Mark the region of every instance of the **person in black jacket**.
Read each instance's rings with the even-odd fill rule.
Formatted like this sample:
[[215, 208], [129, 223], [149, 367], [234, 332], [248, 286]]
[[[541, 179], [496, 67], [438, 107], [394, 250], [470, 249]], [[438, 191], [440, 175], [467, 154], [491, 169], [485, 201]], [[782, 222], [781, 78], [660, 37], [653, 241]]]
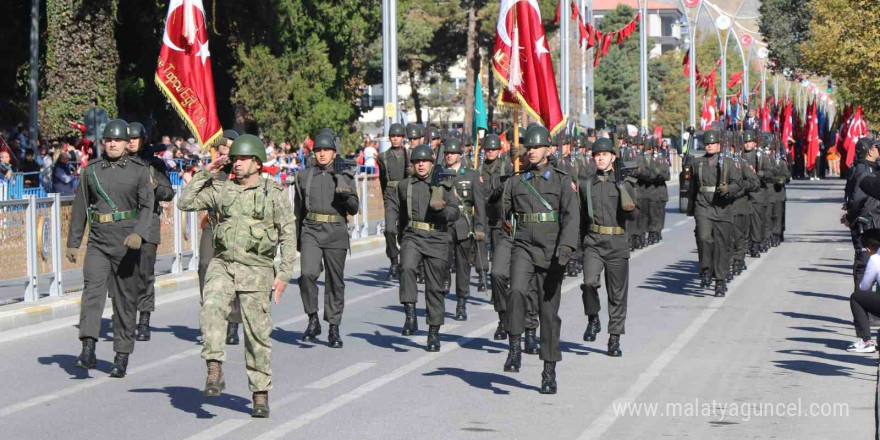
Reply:
[[[852, 242], [854, 249], [853, 277], [855, 286], [858, 286], [866, 267], [869, 256], [861, 240], [861, 231], [871, 229], [872, 225], [865, 225], [865, 222], [872, 222], [872, 217], [869, 212], [865, 212], [866, 201], [869, 197], [880, 198], [869, 194], [860, 187], [860, 183], [868, 176], [880, 170], [880, 166], [877, 162], [880, 157], [880, 150], [876, 142], [868, 138], [861, 138], [856, 145], [856, 161], [848, 171], [845, 193], [844, 213], [841, 218], [841, 223], [850, 228]], [[880, 227], [880, 217], [876, 224]]]

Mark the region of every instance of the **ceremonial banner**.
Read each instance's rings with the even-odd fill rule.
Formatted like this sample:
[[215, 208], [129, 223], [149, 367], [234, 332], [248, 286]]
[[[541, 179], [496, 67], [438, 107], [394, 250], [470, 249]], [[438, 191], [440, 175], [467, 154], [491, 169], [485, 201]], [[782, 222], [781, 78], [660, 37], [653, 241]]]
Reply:
[[223, 132], [217, 113], [204, 8], [202, 0], [171, 0], [166, 20], [162, 45], [158, 61], [155, 79], [157, 85], [183, 119], [201, 146], [205, 147], [211, 145]]

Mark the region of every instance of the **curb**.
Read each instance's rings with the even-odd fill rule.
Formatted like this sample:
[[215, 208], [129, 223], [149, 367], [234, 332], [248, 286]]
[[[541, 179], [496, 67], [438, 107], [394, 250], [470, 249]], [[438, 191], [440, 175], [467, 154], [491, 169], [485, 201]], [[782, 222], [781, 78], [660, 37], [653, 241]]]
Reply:
[[[64, 296], [41, 299], [35, 303], [18, 303], [0, 307], [0, 333], [7, 331], [63, 318], [79, 315], [82, 291], [67, 292]], [[198, 275], [195, 271], [188, 271], [181, 274], [172, 274], [157, 276], [155, 283], [155, 293], [157, 297], [174, 293], [193, 288], [199, 288]], [[373, 237], [359, 240], [351, 244], [351, 250], [353, 255], [384, 247], [385, 243], [384, 237]], [[108, 300], [104, 310], [112, 308], [112, 303]]]

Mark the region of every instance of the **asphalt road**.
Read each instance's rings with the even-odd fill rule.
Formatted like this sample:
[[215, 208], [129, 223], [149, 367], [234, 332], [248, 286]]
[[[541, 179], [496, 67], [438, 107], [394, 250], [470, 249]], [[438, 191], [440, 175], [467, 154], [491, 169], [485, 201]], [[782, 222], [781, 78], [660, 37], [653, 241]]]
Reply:
[[198, 291], [187, 291], [162, 298], [153, 319], [153, 341], [137, 344], [125, 380], [107, 377], [113, 355], [108, 337], [98, 342], [99, 370], [85, 374], [70, 367], [80, 349], [73, 324], [53, 331], [0, 334], [0, 370], [4, 371], [0, 405], [0, 438], [240, 439], [245, 438], [430, 439], [751, 438], [866, 438], [873, 433], [873, 405], [877, 355], [848, 354], [844, 349], [854, 337], [849, 307], [851, 247], [837, 220], [842, 181], [796, 182], [790, 184], [786, 243], [758, 259], [748, 259], [749, 270], [733, 282], [726, 299], [698, 289], [693, 221], [677, 213], [677, 197], [670, 200], [663, 243], [635, 253], [632, 259], [627, 333], [622, 337], [623, 358], [605, 356], [606, 332], [594, 344], [581, 341], [585, 323], [577, 278], [566, 278], [561, 309], [563, 360], [558, 367], [559, 395], [539, 395], [541, 363], [536, 356], [525, 356], [521, 373], [503, 373], [506, 346], [491, 339], [497, 319], [485, 295], [473, 291], [468, 322], [453, 322], [454, 294], [448, 297], [441, 353], [424, 352], [426, 324], [422, 313], [419, 336], [400, 337], [403, 316], [395, 285], [384, 281], [386, 262], [381, 250], [348, 261], [347, 302], [342, 330], [346, 348], [337, 351], [326, 346], [326, 322], [319, 344], [299, 342], [306, 320], [296, 288], [291, 285], [280, 306], [274, 307], [272, 416], [266, 420], [252, 420], [242, 346], [231, 347], [225, 368], [227, 389], [220, 398], [202, 398], [205, 368], [197, 343]]

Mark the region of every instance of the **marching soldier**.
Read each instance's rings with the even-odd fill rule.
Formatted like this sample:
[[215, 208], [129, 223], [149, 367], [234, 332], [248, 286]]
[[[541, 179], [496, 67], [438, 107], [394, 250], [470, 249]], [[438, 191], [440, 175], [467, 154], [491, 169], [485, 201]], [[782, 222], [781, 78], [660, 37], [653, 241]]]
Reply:
[[669, 199], [668, 189], [666, 183], [670, 176], [670, 166], [665, 156], [658, 156], [656, 148], [656, 139], [647, 139], [645, 146], [645, 157], [647, 162], [648, 172], [653, 178], [647, 182], [646, 189], [650, 194], [649, 198], [651, 199], [649, 218], [647, 224], [648, 239], [648, 244], [654, 244], [659, 243], [662, 239], [662, 233], [665, 223], [666, 204]]
[[597, 170], [594, 175], [580, 183], [581, 211], [583, 231], [584, 267], [584, 283], [581, 287], [585, 313], [589, 320], [583, 339], [595, 342], [597, 334], [601, 331], [599, 290], [601, 274], [604, 270], [608, 302], [609, 325], [608, 356], [621, 357], [620, 335], [624, 334], [627, 305], [630, 250], [625, 229], [627, 219], [636, 216], [638, 212], [633, 201], [634, 185], [630, 180], [617, 180], [614, 167], [615, 155], [611, 139], [601, 138], [594, 143], [593, 154]]
[[446, 139], [444, 151], [446, 167], [455, 172], [455, 176], [451, 181], [452, 189], [458, 201], [459, 217], [452, 226], [450, 232], [453, 240], [456, 281], [455, 288], [457, 299], [455, 319], [459, 321], [467, 320], [466, 306], [469, 293], [471, 269], [470, 256], [473, 251], [475, 265], [481, 280], [485, 280], [485, 274], [488, 264], [481, 259], [485, 256], [479, 251], [478, 246], [485, 246], [486, 230], [486, 203], [482, 177], [478, 171], [464, 167], [461, 161], [462, 154], [461, 141], [455, 138]]
[[334, 167], [335, 161], [340, 160], [334, 137], [328, 134], [321, 134], [316, 137], [314, 147], [316, 166], [297, 174], [295, 181], [295, 210], [297, 221], [297, 243], [301, 256], [301, 274], [298, 281], [304, 310], [310, 319], [301, 339], [312, 342], [322, 331], [317, 315], [318, 305], [318, 291], [317, 280], [320, 274], [322, 260], [326, 268], [324, 300], [324, 320], [329, 323], [328, 343], [331, 348], [342, 348], [343, 344], [339, 331], [344, 305], [344, 270], [347, 251], [350, 247], [347, 216], [358, 214], [359, 200], [354, 190], [354, 172], [351, 168], [338, 173]]
[[400, 300], [405, 309], [405, 321], [401, 334], [408, 337], [418, 331], [415, 307], [418, 292], [416, 278], [420, 265], [424, 263], [426, 276], [425, 289], [425, 300], [427, 307], [427, 320], [429, 328], [426, 351], [435, 352], [440, 350], [439, 328], [444, 323], [445, 313], [444, 301], [445, 297], [444, 284], [448, 274], [448, 258], [449, 236], [447, 228], [459, 218], [458, 203], [448, 182], [433, 187], [430, 180], [435, 158], [429, 145], [421, 145], [412, 150], [410, 158], [414, 169], [413, 175], [401, 181], [397, 189], [397, 198], [392, 205], [390, 227], [402, 226], [401, 252]]
[[82, 343], [82, 352], [74, 364], [74, 368], [95, 369], [97, 364], [95, 351], [108, 289], [113, 307], [114, 336], [113, 345], [116, 353], [110, 373], [110, 377], [123, 378], [126, 374], [129, 357], [134, 348], [134, 337], [140, 277], [138, 265], [141, 258], [140, 251], [144, 238], [148, 237], [153, 219], [154, 189], [148, 168], [143, 162], [127, 156], [126, 151], [130, 138], [127, 122], [117, 118], [106, 125], [103, 132], [103, 152], [82, 171], [75, 195], [65, 257], [74, 264], [88, 223], [89, 234], [83, 266], [84, 287], [82, 296], [79, 327], [79, 338]]
[[[565, 136], [559, 158], [556, 166], [561, 170], [568, 174], [573, 183], [577, 186], [580, 179], [584, 178], [582, 162], [573, 155], [572, 147], [578, 147], [580, 136]], [[578, 275], [580, 269], [579, 262], [584, 258], [579, 245], [575, 252], [575, 255], [567, 265], [566, 270], [567, 275], [573, 277]]]
[[646, 235], [649, 230], [649, 224], [653, 221], [653, 216], [657, 211], [655, 206], [658, 202], [654, 189], [653, 183], [657, 177], [656, 171], [649, 166], [649, 160], [646, 148], [645, 138], [641, 136], [637, 136], [632, 139], [636, 149], [635, 162], [636, 169], [633, 175], [637, 180], [638, 191], [637, 192], [637, 205], [640, 209], [643, 215], [637, 216], [635, 233], [634, 236], [636, 248], [639, 249], [646, 247], [651, 243], [646, 239]]
[[769, 189], [768, 185], [772, 185], [772, 169], [768, 155], [761, 152], [757, 149], [757, 133], [751, 130], [743, 132], [744, 149], [743, 158], [749, 168], [759, 180], [759, 186], [748, 193], [748, 198], [751, 205], [751, 210], [749, 216], [749, 252], [750, 256], [757, 258], [760, 254], [764, 240], [764, 226], [767, 214], [767, 201], [769, 194]]
[[525, 329], [526, 301], [537, 300], [534, 310], [539, 312], [541, 345], [540, 356], [544, 363], [540, 393], [555, 394], [557, 389], [555, 366], [561, 359], [559, 340], [561, 321], [558, 313], [565, 267], [577, 248], [579, 221], [579, 213], [576, 187], [567, 174], [551, 166], [548, 161], [550, 141], [550, 133], [546, 128], [536, 125], [526, 131], [525, 144], [529, 166], [526, 172], [508, 181], [503, 198], [504, 212], [514, 213], [515, 223], [510, 270], [511, 291], [507, 307], [507, 330], [509, 337], [509, 351], [504, 371], [518, 372], [521, 363], [520, 338]]
[[771, 155], [775, 158], [774, 165], [774, 173], [773, 192], [771, 192], [771, 214], [770, 245], [774, 247], [778, 246], [783, 241], [785, 225], [786, 184], [791, 180], [791, 167], [785, 153], [778, 151], [779, 145], [774, 143], [774, 150], [771, 151]]
[[408, 124], [405, 128], [406, 136], [409, 142], [409, 146], [410, 150], [419, 145], [423, 144], [425, 140], [425, 129], [419, 124]]
[[[732, 211], [733, 219], [731, 230], [732, 234], [729, 246], [730, 262], [728, 271], [727, 282], [731, 281], [735, 275], [739, 275], [742, 271], [747, 269], [744, 261], [746, 252], [746, 243], [749, 234], [748, 229], [749, 221], [748, 216], [751, 208], [748, 199], [748, 194], [756, 189], [759, 185], [757, 176], [735, 150], [728, 157], [733, 163], [731, 174], [733, 178], [742, 181], [739, 190], [730, 194], [733, 201]], [[735, 145], [730, 146], [735, 149]]]
[[173, 200], [174, 194], [165, 163], [153, 155], [152, 148], [147, 143], [147, 134], [143, 125], [138, 122], [132, 122], [129, 126], [130, 140], [127, 149], [129, 156], [133, 159], [141, 160], [148, 168], [154, 193], [154, 205], [150, 228], [141, 245], [139, 267], [141, 280], [137, 287], [139, 291], [137, 308], [140, 313], [140, 318], [135, 331], [137, 341], [150, 341], [150, 317], [155, 308], [155, 266], [157, 255], [157, 249], [161, 239], [160, 229], [162, 208], [159, 202], [167, 202]]
[[715, 130], [708, 130], [703, 135], [703, 140], [706, 150], [706, 156], [694, 159], [693, 172], [688, 199], [688, 216], [696, 217], [696, 227], [695, 231], [699, 260], [701, 288], [709, 288], [714, 277], [715, 283], [715, 295], [720, 297], [726, 294], [726, 281], [729, 263], [728, 246], [733, 212], [731, 194], [740, 191], [741, 181], [733, 178], [731, 170], [734, 166], [733, 161], [720, 154], [720, 133]]
[[[214, 232], [216, 253], [208, 268], [200, 317], [204, 343], [201, 353], [208, 367], [204, 396], [218, 396], [226, 386], [221, 365], [225, 360], [225, 325], [235, 297], [240, 300], [245, 334], [245, 356], [249, 387], [253, 394], [252, 417], [263, 418], [270, 416], [268, 393], [272, 387], [270, 362], [272, 321], [270, 311], [270, 302], [274, 292], [274, 303], [278, 304], [291, 277], [295, 260], [296, 244], [294, 217], [284, 189], [273, 180], [261, 177], [260, 173], [266, 154], [262, 141], [254, 135], [238, 136], [230, 148], [228, 158], [215, 159], [204, 170], [197, 173], [185, 188], [178, 202], [179, 209], [186, 211], [211, 209], [219, 213], [220, 219]], [[232, 161], [235, 180], [212, 181], [211, 171], [221, 169], [228, 160]], [[273, 265], [278, 247], [281, 253], [277, 270]]]
[[474, 152], [474, 140], [473, 136], [469, 134], [464, 134], [464, 140], [463, 149], [461, 157], [461, 166], [464, 168], [474, 168], [473, 164], [475, 163]]
[[[204, 304], [204, 289], [208, 267], [216, 252], [214, 245], [214, 233], [221, 218], [220, 212], [209, 207], [201, 222], [202, 232], [200, 236], [198, 273], [200, 290], [200, 304]], [[219, 160], [225, 164], [221, 167], [212, 167], [208, 169], [210, 176], [206, 186], [222, 183], [229, 180], [229, 176], [232, 172], [232, 163], [227, 159], [230, 147], [239, 134], [234, 130], [225, 130], [218, 141], [217, 154], [213, 160]], [[240, 302], [237, 296], [234, 301], [228, 317], [226, 340], [226, 345], [238, 345], [240, 341], [238, 334], [238, 326], [242, 323]]]
[[417, 141], [420, 137], [418, 131], [419, 126], [413, 125], [408, 126], [409, 130], [405, 130], [402, 124], [394, 123], [389, 127], [389, 133], [391, 148], [378, 155], [379, 173], [380, 186], [382, 191], [386, 226], [384, 233], [386, 242], [386, 255], [390, 261], [390, 265], [387, 276], [388, 281], [399, 278], [399, 246], [400, 236], [396, 233], [392, 234], [389, 230], [399, 231], [399, 228], [392, 228], [390, 222], [390, 210], [396, 196], [397, 184], [410, 174], [410, 168], [407, 151], [404, 147], [404, 135], [408, 133], [413, 136], [410, 141]]

